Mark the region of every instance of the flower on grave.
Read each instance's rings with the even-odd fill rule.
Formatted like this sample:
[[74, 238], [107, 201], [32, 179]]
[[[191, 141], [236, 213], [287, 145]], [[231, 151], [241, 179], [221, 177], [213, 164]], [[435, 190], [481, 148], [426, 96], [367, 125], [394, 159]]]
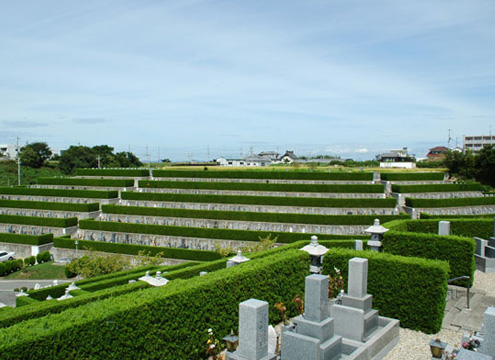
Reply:
[[287, 318], [286, 311], [287, 310], [283, 302], [279, 302], [274, 305], [276, 309], [280, 312], [281, 316], [281, 319], [284, 324], [285, 325], [287, 325], [289, 323]]
[[208, 330], [208, 339], [206, 343], [206, 353], [207, 357], [213, 360], [219, 360], [218, 356], [221, 350], [221, 344], [219, 340], [214, 337], [213, 331], [210, 327]]

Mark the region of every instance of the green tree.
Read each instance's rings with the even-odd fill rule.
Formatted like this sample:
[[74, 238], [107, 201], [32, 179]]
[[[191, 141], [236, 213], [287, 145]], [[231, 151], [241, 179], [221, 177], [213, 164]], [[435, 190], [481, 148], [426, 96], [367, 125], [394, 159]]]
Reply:
[[93, 168], [97, 167], [97, 156], [94, 151], [90, 148], [86, 146], [70, 146], [67, 150], [63, 151], [60, 157], [59, 162], [59, 167], [64, 174], [68, 175], [73, 173], [76, 168]]
[[115, 254], [108, 254], [90, 251], [89, 250], [89, 255], [85, 255], [72, 261], [66, 265], [67, 272], [78, 274], [85, 278], [89, 278], [124, 270], [130, 267], [130, 261], [121, 255]]
[[20, 156], [21, 163], [26, 166], [34, 168], [38, 168], [42, 167], [51, 156], [52, 152], [47, 143], [43, 142], [36, 142], [34, 143], [28, 144], [21, 149]]
[[476, 154], [474, 161], [476, 172], [475, 176], [476, 180], [486, 185], [495, 186], [495, 150], [492, 145], [487, 145]]
[[464, 179], [473, 179], [475, 176], [475, 159], [471, 151], [468, 150], [465, 152], [454, 151], [448, 150], [445, 155], [444, 161], [443, 162], [444, 166], [448, 168], [449, 173], [453, 176]]
[[130, 167], [140, 167], [144, 165], [142, 163], [133, 153], [129, 152], [119, 152], [115, 154], [116, 163], [117, 162], [119, 167], [127, 168]]

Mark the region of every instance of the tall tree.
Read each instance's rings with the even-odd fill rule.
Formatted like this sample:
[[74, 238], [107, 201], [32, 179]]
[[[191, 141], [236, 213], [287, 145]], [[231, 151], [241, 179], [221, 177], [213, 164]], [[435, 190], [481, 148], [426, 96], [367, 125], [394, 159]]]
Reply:
[[37, 142], [28, 144], [21, 149], [20, 156], [21, 163], [26, 166], [34, 168], [39, 168], [43, 166], [51, 156], [52, 152], [47, 143], [43, 142]]
[[445, 155], [443, 163], [448, 169], [450, 174], [457, 177], [465, 179], [471, 179], [475, 177], [475, 159], [471, 151], [468, 150], [465, 152], [454, 151], [448, 150]]
[[476, 180], [486, 185], [495, 186], [495, 150], [492, 145], [485, 145], [476, 155], [475, 160], [476, 176]]
[[63, 151], [60, 157], [59, 162], [59, 167], [64, 173], [68, 175], [73, 173], [76, 168], [92, 168], [97, 167], [97, 158], [95, 152], [90, 148], [86, 146], [70, 146], [67, 150]]

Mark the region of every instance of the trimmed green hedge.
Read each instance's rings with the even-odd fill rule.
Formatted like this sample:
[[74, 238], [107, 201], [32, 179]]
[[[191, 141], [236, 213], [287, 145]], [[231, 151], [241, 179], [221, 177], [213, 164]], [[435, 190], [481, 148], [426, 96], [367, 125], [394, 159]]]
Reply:
[[110, 204], [108, 205], [102, 205], [102, 212], [106, 214], [117, 214], [146, 216], [206, 219], [230, 220], [243, 221], [305, 224], [334, 225], [372, 225], [374, 219], [379, 218], [381, 223], [399, 219], [408, 219], [411, 217], [407, 214], [393, 215], [319, 215], [307, 214], [285, 213], [268, 213], [233, 211], [197, 210], [170, 208], [139, 207], [135, 206], [122, 206]]
[[106, 177], [104, 176], [117, 177], [149, 177], [149, 169], [76, 169], [76, 176], [99, 176]]
[[318, 184], [289, 184], [267, 183], [241, 183], [219, 182], [206, 182], [192, 181], [188, 182], [182, 181], [161, 181], [139, 180], [139, 187], [144, 188], [190, 189], [224, 190], [241, 191], [255, 191], [278, 192], [304, 192], [327, 193], [384, 193], [384, 186], [380, 184], [350, 184], [340, 185]]
[[443, 181], [444, 177], [444, 172], [407, 172], [393, 173], [381, 172], [381, 180], [390, 181]]
[[12, 200], [0, 200], [0, 207], [7, 208], [37, 209], [42, 210], [62, 211], [81, 212], [92, 212], [99, 211], [99, 203], [80, 204], [74, 203], [62, 203], [58, 202], [38, 201]]
[[475, 206], [488, 205], [495, 205], [495, 197], [485, 197], [463, 198], [432, 199], [426, 199], [412, 198], [406, 197], [406, 205], [410, 207], [419, 208], [432, 208], [455, 207]]
[[[440, 330], [444, 315], [445, 303], [449, 266], [446, 262], [393, 255], [368, 251], [356, 251], [341, 249], [331, 249], [325, 256], [323, 262], [323, 273], [328, 274], [334, 274], [334, 267], [340, 269], [346, 286], [348, 286], [348, 263], [350, 259], [357, 256], [368, 259], [368, 293], [373, 295], [373, 309], [379, 310], [381, 316], [399, 319], [402, 327], [413, 329], [429, 333], [436, 333]], [[420, 309], [417, 307], [420, 302]]]
[[38, 217], [32, 216], [12, 215], [8, 215], [0, 214], [0, 223], [7, 224], [31, 225], [52, 227], [56, 227], [65, 228], [70, 227], [77, 226], [78, 220], [76, 217], [66, 218], [58, 218]]
[[[210, 239], [248, 241], [259, 241], [259, 237], [276, 236], [278, 237], [277, 243], [289, 243], [309, 238], [312, 234], [269, 231], [259, 231], [241, 230], [188, 227], [173, 226], [146, 224], [125, 223], [89, 220], [79, 220], [79, 229], [128, 233], [162, 235], [166, 236], [189, 237]], [[317, 234], [322, 240], [327, 239], [335, 239], [358, 238], [363, 236], [347, 235], [339, 235]]]
[[435, 184], [413, 185], [392, 185], [392, 192], [401, 193], [416, 193], [439, 192], [456, 192], [471, 191], [469, 192], [478, 191], [482, 191], [481, 183], [457, 183], [455, 184]]
[[[274, 304], [281, 301], [287, 304], [289, 317], [297, 314], [292, 299], [298, 294], [303, 295], [305, 277], [308, 273], [309, 255], [298, 250], [292, 250], [252, 261], [227, 269], [223, 269], [201, 277], [186, 280], [174, 280], [162, 288], [152, 288], [95, 302], [43, 318], [27, 320], [8, 328], [0, 329], [0, 351], [8, 359], [47, 358], [114, 358], [137, 359], [204, 359], [204, 346], [208, 337], [207, 329], [211, 327], [218, 338], [227, 335], [238, 323], [238, 304], [250, 298], [262, 299], [270, 304], [270, 323], [280, 322], [280, 313], [274, 309]], [[166, 316], [156, 316], [165, 312]]]
[[181, 202], [204, 203], [238, 204], [255, 205], [291, 206], [314, 207], [343, 208], [394, 208], [396, 205], [396, 200], [392, 198], [382, 199], [345, 199], [293, 197], [259, 196], [221, 195], [209, 195], [152, 193], [128, 192], [122, 192], [121, 195], [122, 200], [133, 200], [165, 202]]
[[[493, 218], [485, 219], [478, 219], [476, 218], [468, 219], [450, 218], [450, 230], [452, 235], [467, 237], [469, 238], [476, 237], [487, 239], [493, 235], [493, 224], [494, 226]], [[391, 230], [424, 233], [438, 234], [438, 227], [439, 219], [420, 220], [396, 221], [386, 224]]]
[[81, 198], [85, 198], [108, 199], [118, 198], [118, 191], [115, 190], [111, 191], [85, 190], [60, 189], [38, 188], [11, 187], [0, 187], [0, 194], [9, 195], [24, 195], [39, 196], [60, 197]]
[[[472, 282], [475, 269], [474, 255], [475, 247], [475, 241], [471, 238], [455, 236], [441, 236], [434, 234], [415, 233], [409, 232], [390, 231], [385, 233], [382, 243], [383, 251], [387, 253], [409, 257], [417, 257], [429, 259], [446, 260], [450, 265], [449, 279], [461, 276], [471, 276]], [[466, 281], [458, 281], [459, 286], [465, 286]]]
[[42, 177], [37, 179], [37, 184], [52, 185], [66, 185], [83, 186], [106, 187], [134, 187], [134, 179], [96, 179], [74, 178], [59, 178], [55, 177], [51, 178], [47, 177], [44, 178]]
[[248, 170], [224, 170], [226, 171], [210, 170], [206, 171], [202, 170], [153, 170], [153, 177], [174, 178], [209, 178], [248, 179], [299, 180], [318, 180], [341, 181], [373, 181], [373, 172], [326, 172], [292, 171], [274, 171], [260, 170], [256, 171]]
[[420, 214], [420, 218], [423, 219], [453, 219], [466, 218], [470, 219], [483, 218], [489, 218], [493, 220], [495, 216], [495, 213], [489, 214], [469, 215], [437, 215], [429, 214], [422, 212]]
[[[131, 244], [113, 243], [97, 241], [78, 240], [79, 244], [79, 249], [90, 248], [95, 251], [134, 255], [138, 255], [139, 251], [145, 251], [153, 256], [161, 252], [164, 258], [203, 261], [209, 261], [221, 258], [220, 254], [213, 251], [209, 251], [186, 249], [140, 245]], [[59, 238], [54, 238], [54, 247], [63, 248], [76, 249], [75, 240]]]
[[29, 245], [38, 246], [54, 242], [53, 241], [53, 234], [34, 235], [14, 234], [4, 233], [0, 233], [0, 242], [5, 243], [12, 243], [16, 244]]

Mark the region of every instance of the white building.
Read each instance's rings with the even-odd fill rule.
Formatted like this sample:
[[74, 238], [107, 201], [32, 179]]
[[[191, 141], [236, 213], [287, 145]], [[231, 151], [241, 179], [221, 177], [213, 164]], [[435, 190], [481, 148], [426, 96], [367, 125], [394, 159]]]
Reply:
[[403, 149], [396, 150], [392, 149], [387, 153], [383, 153], [379, 155], [380, 161], [380, 168], [400, 168], [411, 169], [416, 167], [416, 164], [414, 160], [414, 155], [408, 155], [408, 148], [404, 147]]
[[0, 159], [16, 159], [17, 155], [17, 146], [14, 144], [0, 144]]
[[255, 155], [250, 155], [243, 159], [228, 159], [223, 157], [216, 159], [218, 166], [268, 166], [273, 164], [277, 164], [284, 163], [289, 164], [298, 159], [295, 155], [293, 151], [288, 151], [280, 158], [278, 153], [274, 151], [265, 151]]
[[464, 151], [468, 149], [474, 152], [477, 152], [483, 148], [483, 146], [488, 145], [494, 145], [495, 147], [495, 136], [489, 135], [475, 135], [473, 136], [464, 136], [464, 147], [463, 145]]

